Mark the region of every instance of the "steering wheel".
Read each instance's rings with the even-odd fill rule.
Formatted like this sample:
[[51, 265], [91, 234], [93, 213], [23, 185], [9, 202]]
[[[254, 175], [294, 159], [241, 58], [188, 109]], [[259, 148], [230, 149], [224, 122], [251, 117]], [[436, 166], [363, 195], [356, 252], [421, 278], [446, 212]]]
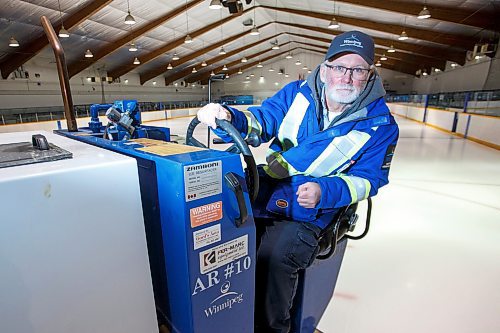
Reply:
[[[247, 166], [246, 171], [246, 180], [251, 202], [253, 203], [257, 196], [259, 189], [259, 177], [256, 163], [252, 153], [246, 141], [241, 136], [237, 129], [229, 122], [225, 120], [216, 119], [216, 125], [230, 136], [234, 143], [232, 146], [225, 150], [225, 151], [233, 153], [241, 153]], [[196, 116], [191, 122], [188, 127], [186, 135], [186, 144], [189, 145], [203, 148], [207, 148], [205, 145], [193, 137], [194, 130], [200, 122]]]

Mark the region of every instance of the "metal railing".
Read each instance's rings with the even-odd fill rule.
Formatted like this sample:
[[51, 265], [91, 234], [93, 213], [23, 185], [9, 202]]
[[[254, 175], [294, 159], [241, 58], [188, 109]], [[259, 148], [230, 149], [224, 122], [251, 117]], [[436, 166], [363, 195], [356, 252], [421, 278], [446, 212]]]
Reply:
[[[61, 120], [65, 119], [64, 110], [63, 106], [53, 106], [51, 107], [12, 108], [8, 109], [0, 109], [0, 125], [16, 124], [57, 120]], [[141, 112], [147, 112], [163, 110], [170, 110], [186, 108], [200, 107], [208, 103], [205, 101], [182, 101], [160, 102], [138, 102]], [[90, 106], [93, 104], [84, 104], [82, 105], [74, 105], [75, 117], [78, 118], [90, 117]], [[99, 113], [100, 117], [105, 115], [105, 111], [100, 111]]]
[[410, 104], [416, 106], [420, 106], [425, 108], [429, 107], [447, 110], [455, 110], [459, 109], [467, 113], [494, 116], [500, 117], [500, 90], [492, 90], [488, 91], [478, 91], [456, 92], [439, 93], [424, 95], [406, 94], [408, 95], [389, 95], [385, 97], [388, 102]]

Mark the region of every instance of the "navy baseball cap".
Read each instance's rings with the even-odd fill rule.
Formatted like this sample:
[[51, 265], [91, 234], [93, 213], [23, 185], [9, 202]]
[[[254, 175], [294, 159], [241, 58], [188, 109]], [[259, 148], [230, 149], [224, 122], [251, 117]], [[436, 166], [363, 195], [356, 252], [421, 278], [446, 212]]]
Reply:
[[374, 42], [372, 38], [368, 35], [359, 31], [349, 31], [336, 36], [332, 41], [330, 46], [325, 56], [325, 60], [328, 60], [337, 55], [343, 53], [355, 53], [361, 56], [369, 65], [373, 65], [374, 61]]

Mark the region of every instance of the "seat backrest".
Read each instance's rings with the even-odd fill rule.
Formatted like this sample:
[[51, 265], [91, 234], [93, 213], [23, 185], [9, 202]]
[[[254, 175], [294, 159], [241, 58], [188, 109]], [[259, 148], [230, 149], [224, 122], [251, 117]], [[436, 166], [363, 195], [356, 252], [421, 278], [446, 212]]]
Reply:
[[337, 241], [341, 239], [348, 231], [352, 231], [357, 217], [356, 211], [359, 204], [355, 203], [348, 206], [342, 207], [329, 224], [324, 228], [319, 237], [319, 250], [317, 258], [321, 260], [329, 258], [330, 256], [334, 254]]

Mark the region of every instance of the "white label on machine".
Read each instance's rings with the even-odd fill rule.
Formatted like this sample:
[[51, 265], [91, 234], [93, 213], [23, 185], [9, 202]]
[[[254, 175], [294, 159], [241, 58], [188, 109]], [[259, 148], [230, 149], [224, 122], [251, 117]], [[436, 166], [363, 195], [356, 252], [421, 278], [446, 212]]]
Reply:
[[248, 234], [235, 239], [207, 250], [200, 252], [199, 256], [200, 260], [200, 271], [202, 275], [212, 270], [220, 267], [230, 262], [245, 256], [248, 254]]
[[194, 251], [203, 247], [217, 242], [221, 240], [221, 228], [220, 224], [215, 224], [217, 225], [212, 226], [193, 232]]
[[219, 161], [215, 161], [192, 165], [184, 166], [185, 201], [187, 202], [207, 197], [221, 193], [222, 189], [222, 164], [220, 160]]

